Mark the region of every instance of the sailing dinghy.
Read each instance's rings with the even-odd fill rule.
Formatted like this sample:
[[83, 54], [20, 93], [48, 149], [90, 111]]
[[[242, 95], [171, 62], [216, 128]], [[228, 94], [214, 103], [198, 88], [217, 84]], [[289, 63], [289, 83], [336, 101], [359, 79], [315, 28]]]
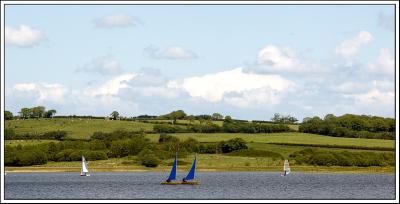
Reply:
[[177, 154], [176, 154], [174, 162], [169, 176], [167, 180], [163, 182], [161, 182], [161, 184], [166, 185], [177, 185], [182, 183], [177, 181], [176, 180], [177, 164]]
[[197, 185], [200, 184], [200, 181], [196, 180], [195, 179], [196, 163], [196, 159], [197, 161], [196, 155], [195, 158], [193, 162], [192, 166], [187, 176], [184, 178], [183, 179], [181, 184], [193, 185]]
[[84, 176], [90, 176], [87, 165], [86, 161], [83, 155], [82, 157], [82, 163], [81, 174], [79, 175]]
[[284, 163], [284, 170], [283, 174], [280, 175], [285, 176], [289, 174], [290, 173], [290, 169], [288, 160], [285, 160]]

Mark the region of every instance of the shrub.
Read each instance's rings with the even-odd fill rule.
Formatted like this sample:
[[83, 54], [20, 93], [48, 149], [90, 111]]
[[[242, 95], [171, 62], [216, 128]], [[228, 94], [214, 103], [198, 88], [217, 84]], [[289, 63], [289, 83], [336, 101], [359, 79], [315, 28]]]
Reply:
[[168, 135], [165, 133], [161, 133], [158, 141], [159, 143], [170, 142], [179, 142], [179, 139], [176, 137], [169, 135]]
[[16, 134], [15, 133], [14, 129], [10, 128], [5, 128], [4, 131], [4, 139], [6, 140], [10, 140], [14, 139]]
[[243, 149], [247, 149], [248, 148], [245, 142], [242, 138], [235, 138], [227, 141], [223, 141], [219, 143], [219, 146], [221, 150], [223, 153], [228, 153], [237, 150]]
[[395, 164], [394, 153], [386, 153], [364, 152], [335, 151], [317, 150], [308, 148], [303, 150], [292, 153], [290, 156], [292, 158], [298, 163], [302, 163], [316, 165], [320, 165], [329, 166], [333, 165], [342, 166], [359, 166], [363, 167], [374, 166], [384, 166], [389, 165], [393, 166]]
[[141, 164], [147, 167], [156, 167], [158, 166], [160, 162], [156, 155], [150, 150], [148, 149], [144, 149], [146, 150], [142, 150], [139, 154], [139, 156], [138, 156], [141, 162]]
[[200, 144], [198, 148], [198, 153], [211, 154], [215, 154], [219, 151], [219, 147], [218, 144], [213, 143], [211, 144]]
[[42, 135], [42, 139], [51, 139], [60, 140], [64, 140], [67, 134], [67, 132], [65, 131], [49, 131], [51, 132], [47, 132]]

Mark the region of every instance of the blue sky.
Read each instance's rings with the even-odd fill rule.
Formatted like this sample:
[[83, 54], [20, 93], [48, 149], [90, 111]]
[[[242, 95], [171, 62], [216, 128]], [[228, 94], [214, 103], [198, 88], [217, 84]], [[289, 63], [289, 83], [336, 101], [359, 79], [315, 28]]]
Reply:
[[5, 81], [5, 108], [16, 114], [23, 107], [32, 107], [38, 105], [56, 109], [59, 115], [109, 115], [114, 109], [124, 116], [133, 116], [143, 114], [159, 115], [178, 109], [183, 109], [189, 114], [211, 114], [216, 112], [242, 119], [270, 120], [274, 113], [289, 114], [300, 119], [310, 116], [323, 116], [329, 113], [340, 115], [348, 113], [394, 117], [394, 6], [360, 5], [353, 6], [271, 5], [191, 5], [126, 5], [122, 6], [100, 5], [72, 5], [66, 6], [46, 5], [7, 5], [5, 15], [6, 46]]

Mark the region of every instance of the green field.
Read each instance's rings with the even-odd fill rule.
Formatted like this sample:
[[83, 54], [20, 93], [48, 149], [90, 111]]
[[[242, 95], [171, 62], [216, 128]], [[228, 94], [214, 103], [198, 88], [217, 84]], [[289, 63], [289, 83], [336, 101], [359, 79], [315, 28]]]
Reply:
[[[195, 139], [201, 142], [215, 142], [224, 141], [238, 137], [243, 139], [249, 143], [278, 143], [301, 144], [329, 145], [344, 146], [357, 146], [375, 148], [373, 147], [395, 148], [395, 141], [393, 140], [372, 139], [356, 138], [352, 138], [332, 137], [312, 134], [291, 132], [292, 133], [261, 133], [257, 134], [235, 133], [182, 133], [170, 134], [177, 137], [181, 140], [184, 140], [190, 137]], [[159, 134], [148, 134], [147, 137], [152, 141], [156, 142], [159, 138]]]
[[[152, 131], [154, 124], [150, 123], [146, 123], [135, 121], [129, 121], [94, 119], [85, 119], [73, 118], [69, 119], [65, 118], [61, 118], [45, 119], [41, 118], [41, 119], [13, 120], [5, 120], [5, 127], [14, 129], [16, 134], [23, 134], [27, 133], [32, 134], [42, 134], [51, 131], [55, 131], [60, 130], [67, 132], [67, 137], [71, 138], [80, 139], [89, 139], [92, 134], [97, 131], [107, 132], [111, 132], [116, 130], [137, 131], [143, 130], [146, 131]], [[150, 120], [156, 122], [172, 122], [172, 120]], [[179, 120], [176, 122], [187, 124], [189, 123], [189, 120]], [[221, 121], [214, 121], [212, 122], [222, 127], [223, 122]], [[289, 125], [289, 127], [295, 130], [298, 130], [298, 125]], [[199, 121], [193, 121], [193, 124], [199, 124]]]
[[149, 131], [153, 130], [153, 124], [131, 121], [119, 121], [96, 119], [73, 119], [56, 118], [52, 119], [40, 119], [18, 120], [5, 121], [5, 127], [13, 128], [16, 134], [22, 134], [26, 133], [35, 134], [40, 134], [51, 131], [62, 130], [67, 132], [67, 137], [79, 139], [89, 139], [92, 134], [97, 131], [107, 132], [111, 132], [117, 130], [137, 131], [142, 130]]
[[[282, 170], [283, 161], [277, 160], [273, 160], [269, 158], [255, 158], [249, 157], [227, 156], [219, 154], [197, 154], [197, 170], [202, 172], [209, 171], [273, 171], [278, 172]], [[116, 172], [139, 171], [152, 171], [165, 172], [166, 177], [168, 175], [171, 168], [172, 159], [163, 161], [157, 168], [148, 168], [139, 164], [135, 156], [129, 156], [131, 157], [117, 158], [111, 158], [107, 160], [88, 161], [88, 165], [91, 172]], [[319, 166], [318, 167], [312, 166], [291, 165], [292, 172], [307, 172], [330, 173], [394, 173], [394, 167], [359, 167]], [[45, 165], [41, 165], [21, 167], [5, 167], [5, 171], [10, 172], [76, 172], [79, 174], [81, 166], [81, 161], [75, 161], [73, 162], [49, 162]], [[190, 155], [185, 158], [179, 158], [178, 165], [178, 172], [186, 172], [190, 169], [194, 155]]]
[[34, 145], [46, 143], [55, 142], [55, 143], [60, 141], [57, 140], [5, 140], [5, 145], [15, 146], [20, 145], [24, 146], [25, 145]]
[[[193, 138], [202, 143], [215, 143], [235, 138], [241, 138], [246, 141], [248, 147], [257, 150], [262, 150], [275, 152], [281, 154], [284, 158], [288, 158], [291, 153], [301, 150], [311, 145], [318, 146], [331, 145], [331, 147], [312, 147], [333, 151], [350, 151], [383, 152], [382, 148], [391, 149], [395, 149], [395, 141], [391, 140], [352, 138], [332, 137], [305, 133], [293, 132], [288, 133], [261, 133], [257, 134], [235, 133], [183, 133], [169, 134], [178, 137], [182, 142], [189, 138]], [[62, 130], [67, 131], [68, 137], [79, 139], [89, 139], [92, 134], [97, 131], [110, 132], [117, 130], [137, 131], [140, 130], [151, 131], [154, 124], [131, 121], [110, 121], [98, 119], [30, 119], [28, 120], [18, 120], [6, 121], [5, 126], [14, 129], [16, 134], [33, 133], [38, 134], [56, 130]], [[282, 161], [275, 160], [265, 157], [251, 157], [231, 156], [219, 154], [198, 154], [199, 161], [198, 165], [199, 171], [223, 171], [227, 170], [250, 171], [266, 170], [271, 171], [281, 171]], [[160, 165], [156, 168], [147, 168], [141, 165], [134, 156], [122, 158], [111, 158], [107, 160], [90, 161], [90, 165], [94, 171], [169, 171], [172, 160], [162, 161]], [[76, 171], [80, 166], [80, 162], [48, 162], [47, 164], [39, 166], [21, 167], [6, 167], [6, 171]], [[317, 171], [327, 172], [393, 172], [395, 167], [370, 167], [366, 168], [358, 167], [328, 167], [322, 166], [317, 168]], [[53, 140], [6, 140], [5, 144], [10, 146], [46, 143]], [[194, 155], [191, 155], [185, 158], [180, 158], [184, 165], [181, 164], [179, 170], [189, 169]], [[297, 166], [295, 164], [291, 167], [300, 171], [316, 171], [312, 166]], [[153, 142], [158, 142], [159, 134], [148, 134], [145, 136]], [[354, 149], [350, 149], [354, 147], [369, 148], [372, 150]], [[294, 144], [298, 146], [284, 145], [286, 144]], [[299, 128], [293, 125], [292, 129]], [[181, 120], [180, 123], [189, 122]]]

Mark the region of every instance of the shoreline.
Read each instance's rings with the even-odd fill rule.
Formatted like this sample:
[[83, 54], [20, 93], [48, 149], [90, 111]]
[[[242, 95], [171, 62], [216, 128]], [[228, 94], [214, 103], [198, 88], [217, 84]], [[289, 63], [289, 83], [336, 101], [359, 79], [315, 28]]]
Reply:
[[[395, 167], [343, 167], [333, 166], [329, 167], [325, 166], [291, 166], [292, 173], [298, 172], [303, 173], [319, 173], [342, 174], [395, 174]], [[7, 173], [55, 173], [80, 172], [80, 167], [5, 167], [4, 172]], [[139, 173], [148, 172], [169, 172], [171, 167], [159, 167], [155, 168], [137, 167], [93, 167], [89, 169], [92, 173], [101, 172], [135, 172]], [[226, 169], [228, 168], [199, 168], [195, 171], [200, 172], [266, 172], [282, 172], [281, 167], [274, 167], [237, 167]], [[187, 172], [187, 170], [180, 169], [178, 172]]]

